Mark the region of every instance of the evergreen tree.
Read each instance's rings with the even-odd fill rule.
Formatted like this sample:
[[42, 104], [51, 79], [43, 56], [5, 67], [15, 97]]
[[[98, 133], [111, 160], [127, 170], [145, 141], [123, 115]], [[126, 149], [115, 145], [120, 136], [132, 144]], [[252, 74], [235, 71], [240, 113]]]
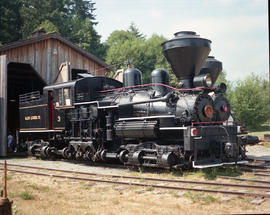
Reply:
[[48, 32], [56, 31], [62, 36], [74, 43], [80, 46], [100, 58], [104, 58], [105, 53], [105, 49], [100, 40], [100, 36], [96, 31], [93, 26], [97, 24], [94, 13], [95, 9], [94, 7], [95, 3], [90, 0], [20, 0], [22, 6], [20, 10], [21, 15], [23, 20], [23, 25], [21, 29], [22, 34], [23, 38], [31, 37], [31, 32], [40, 27], [44, 27]]
[[105, 52], [105, 48], [101, 42], [100, 39], [101, 37], [97, 33], [94, 28], [89, 18], [86, 18], [82, 20], [79, 17], [75, 16], [72, 23], [73, 23], [73, 27], [72, 31], [68, 37], [69, 40], [75, 43], [82, 48], [102, 59], [104, 59]]
[[56, 0], [58, 1], [52, 0], [20, 0], [22, 5], [20, 12], [23, 22], [22, 29], [21, 27], [22, 37], [25, 38], [30, 37], [32, 32], [46, 20], [52, 23], [58, 29], [61, 35], [67, 30], [68, 24], [68, 16], [70, 16], [68, 10], [65, 6], [65, 0]]
[[37, 30], [41, 28], [44, 28], [48, 34], [49, 33], [55, 32], [59, 33], [59, 29], [51, 22], [48, 20], [46, 20], [42, 22], [35, 30]]
[[139, 30], [136, 26], [135, 23], [132, 22], [127, 31], [129, 33], [134, 36], [138, 39], [145, 39], [145, 37]]
[[19, 0], [1, 0], [0, 3], [0, 43], [4, 44], [7, 43], [20, 39], [21, 37], [20, 29], [22, 24], [21, 17], [19, 11], [21, 5]]

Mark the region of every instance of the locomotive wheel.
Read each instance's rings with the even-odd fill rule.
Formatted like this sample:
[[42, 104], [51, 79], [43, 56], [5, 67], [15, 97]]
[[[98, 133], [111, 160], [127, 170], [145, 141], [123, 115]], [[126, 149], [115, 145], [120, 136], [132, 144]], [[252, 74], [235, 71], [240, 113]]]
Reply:
[[28, 154], [31, 156], [35, 156], [36, 151], [39, 147], [40, 146], [34, 144], [32, 145], [28, 148]]
[[163, 154], [161, 158], [161, 163], [159, 164], [163, 167], [170, 167], [176, 164], [177, 160], [177, 159], [174, 153], [170, 152], [170, 153]]
[[62, 151], [62, 156], [67, 159], [69, 158], [71, 152], [70, 151], [68, 148], [69, 147], [65, 147]]
[[106, 161], [106, 156], [107, 150], [102, 150], [100, 154], [100, 157], [102, 161]]
[[85, 159], [90, 161], [94, 161], [93, 155], [94, 156], [90, 148], [88, 148], [84, 155], [84, 157]]
[[122, 163], [126, 163], [128, 160], [128, 153], [130, 153], [126, 150], [122, 150], [119, 154], [119, 159]]
[[67, 157], [67, 159], [72, 160], [75, 158], [76, 151], [75, 151], [73, 147], [68, 148], [67, 146], [68, 150], [66, 154], [65, 154]]
[[131, 161], [130, 163], [134, 165], [140, 165], [144, 162], [143, 161], [142, 157], [144, 153], [142, 152], [144, 151], [137, 151], [135, 152], [134, 152], [132, 156]]
[[50, 157], [50, 153], [49, 148], [48, 146], [43, 146], [40, 151], [41, 159], [45, 159]]

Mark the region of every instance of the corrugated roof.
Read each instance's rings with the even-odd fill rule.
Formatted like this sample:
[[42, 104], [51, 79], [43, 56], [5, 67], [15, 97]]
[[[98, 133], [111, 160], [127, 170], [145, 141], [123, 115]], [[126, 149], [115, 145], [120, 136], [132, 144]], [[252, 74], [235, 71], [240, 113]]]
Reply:
[[81, 48], [73, 43], [62, 37], [56, 33], [52, 33], [41, 35], [37, 37], [33, 37], [28, 39], [16, 41], [2, 46], [0, 46], [0, 52], [3, 51], [4, 51], [18, 47], [23, 46], [50, 39], [54, 39], [58, 40], [63, 43], [75, 50], [79, 53], [87, 57], [96, 62], [102, 66], [109, 70], [111, 70], [111, 67], [103, 61], [97, 57]]

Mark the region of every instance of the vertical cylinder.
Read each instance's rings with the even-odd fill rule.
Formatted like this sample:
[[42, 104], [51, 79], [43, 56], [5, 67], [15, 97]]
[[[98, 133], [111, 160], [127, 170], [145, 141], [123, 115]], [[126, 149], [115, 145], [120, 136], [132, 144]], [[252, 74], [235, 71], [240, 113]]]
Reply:
[[166, 70], [162, 69], [159, 68], [152, 71], [151, 76], [151, 80], [152, 84], [156, 84], [158, 85], [153, 85], [153, 89], [155, 90], [156, 94], [156, 96], [164, 96], [167, 92], [168, 94], [168, 88], [165, 86], [162, 85], [169, 85], [169, 74]]
[[132, 86], [141, 85], [141, 71], [135, 68], [128, 68], [128, 69], [124, 71], [124, 87], [128, 87]]

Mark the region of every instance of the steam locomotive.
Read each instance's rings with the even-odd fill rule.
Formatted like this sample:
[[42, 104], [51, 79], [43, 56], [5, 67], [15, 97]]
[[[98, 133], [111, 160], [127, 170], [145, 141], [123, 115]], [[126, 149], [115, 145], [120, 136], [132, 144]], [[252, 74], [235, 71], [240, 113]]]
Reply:
[[107, 77], [95, 77], [88, 74], [79, 74], [78, 79], [63, 83], [44, 87], [42, 96], [39, 91], [20, 95], [20, 123], [19, 137], [20, 143], [27, 145], [29, 153], [34, 156], [44, 158], [59, 156], [68, 159], [84, 159], [94, 162], [101, 161], [110, 162], [115, 159], [126, 165], [165, 168], [180, 168], [184, 166], [191, 166], [195, 168], [201, 168], [246, 162], [245, 145], [249, 143], [256, 143], [258, 138], [243, 135], [239, 133], [241, 126], [238, 122], [228, 121], [231, 114], [230, 104], [224, 96], [226, 89], [226, 84], [214, 85], [222, 69], [222, 63], [209, 55], [211, 41], [203, 38], [190, 31], [183, 31], [175, 34], [175, 38], [162, 43], [163, 54], [170, 64], [173, 72], [179, 80], [179, 87], [173, 87], [169, 85], [169, 73], [163, 69], [155, 69], [151, 75], [151, 84], [141, 84], [141, 71], [135, 68], [128, 68], [124, 73], [124, 79], [123, 83]]

